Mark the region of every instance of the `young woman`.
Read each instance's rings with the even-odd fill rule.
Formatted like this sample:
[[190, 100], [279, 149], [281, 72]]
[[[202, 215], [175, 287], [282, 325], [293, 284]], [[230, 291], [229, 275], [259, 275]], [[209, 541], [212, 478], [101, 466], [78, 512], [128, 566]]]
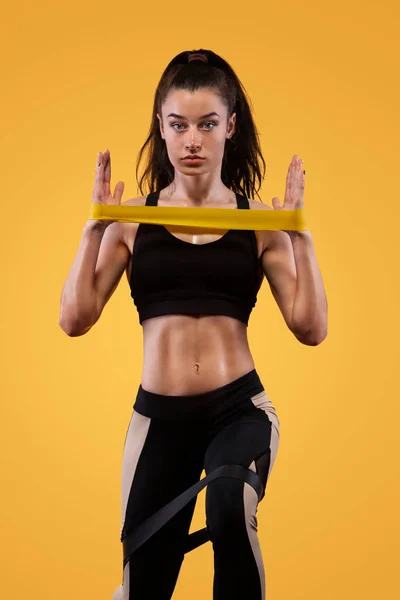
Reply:
[[[207, 486], [206, 499], [207, 528], [200, 543], [211, 539], [214, 555], [213, 600], [264, 600], [266, 596], [264, 568], [257, 533], [256, 513], [277, 454], [280, 425], [277, 414], [256, 371], [247, 338], [247, 324], [265, 275], [288, 327], [302, 344], [318, 345], [327, 333], [327, 302], [310, 232], [229, 230], [210, 233], [160, 225], [90, 219], [85, 226], [78, 252], [66, 281], [61, 298], [60, 325], [69, 336], [84, 335], [96, 323], [125, 270], [144, 335], [144, 360], [142, 376], [125, 440], [122, 470], [122, 514], [121, 539], [124, 543], [123, 582], [114, 593], [113, 600], [167, 600], [172, 596], [185, 553], [197, 546], [200, 541], [188, 543], [188, 533], [196, 502], [196, 493], [157, 528], [143, 532], [144, 522], [191, 487], [195, 489], [204, 468], [207, 478], [219, 473]], [[138, 157], [149, 143], [148, 166], [139, 184], [141, 194], [143, 180], [147, 178], [151, 193], [126, 201], [123, 205], [269, 210], [273, 208], [254, 200], [255, 182], [263, 180], [259, 160], [265, 167], [249, 105], [242, 84], [228, 63], [210, 50], [180, 53], [167, 66], [156, 89], [150, 133]], [[110, 192], [111, 160], [109, 151], [99, 153], [92, 202], [120, 205], [124, 182], [118, 182], [113, 196]], [[304, 183], [303, 163], [295, 154], [289, 167], [284, 204], [274, 197], [274, 210], [302, 207]]]

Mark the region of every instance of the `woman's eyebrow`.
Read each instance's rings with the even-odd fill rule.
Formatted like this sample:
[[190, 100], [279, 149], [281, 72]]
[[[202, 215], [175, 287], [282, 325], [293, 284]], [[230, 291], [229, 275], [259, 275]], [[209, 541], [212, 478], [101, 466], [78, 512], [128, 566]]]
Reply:
[[[202, 119], [207, 118], [212, 116], [216, 116], [219, 117], [219, 114], [215, 112], [211, 112], [207, 114], [200, 117], [199, 119]], [[166, 118], [171, 117], [182, 119], [186, 119], [186, 117], [179, 115], [175, 113], [170, 113], [170, 114], [166, 116], [168, 117]]]

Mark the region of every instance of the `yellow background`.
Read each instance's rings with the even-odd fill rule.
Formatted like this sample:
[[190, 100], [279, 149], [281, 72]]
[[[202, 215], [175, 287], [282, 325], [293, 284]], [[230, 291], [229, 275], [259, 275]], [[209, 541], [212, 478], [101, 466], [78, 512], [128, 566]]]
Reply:
[[[138, 195], [135, 174], [135, 159], [148, 131], [155, 88], [165, 66], [178, 52], [205, 47], [219, 53], [232, 65], [250, 95], [268, 172], [260, 196], [269, 205], [273, 196], [283, 197], [287, 168], [294, 153], [303, 158], [306, 171], [305, 206], [329, 300], [329, 333], [322, 345], [310, 348], [299, 343], [286, 327], [265, 281], [250, 321], [249, 337], [257, 369], [281, 420], [281, 442], [266, 494], [258, 509], [259, 533], [266, 571], [268, 600], [391, 600], [399, 597], [399, 335], [399, 82], [398, 3], [393, 0], [370, 4], [348, 0], [325, 6], [318, 2], [254, 2], [150, 3], [89, 1], [39, 2], [17, 2], [2, 8], [0, 39], [1, 61], [1, 340], [1, 597], [10, 600], [110, 600], [122, 576], [122, 548], [120, 542], [120, 472], [124, 439], [141, 374], [142, 360], [141, 330], [125, 276], [95, 327], [84, 337], [69, 339], [58, 326], [60, 294], [89, 212], [97, 151], [112, 150], [112, 190], [119, 179], [125, 182], [124, 200]], [[173, 600], [206, 600], [212, 598], [213, 550], [209, 542], [185, 557]], [[199, 498], [191, 530], [204, 527], [204, 489]]]

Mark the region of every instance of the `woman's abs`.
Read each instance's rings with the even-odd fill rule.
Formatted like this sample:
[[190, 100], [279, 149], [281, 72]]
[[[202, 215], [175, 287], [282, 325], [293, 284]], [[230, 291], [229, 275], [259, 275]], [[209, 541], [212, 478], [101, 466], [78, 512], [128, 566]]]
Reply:
[[144, 349], [144, 359], [141, 384], [145, 390], [164, 395], [190, 395], [205, 393], [227, 384], [255, 368], [247, 340], [247, 328], [245, 324], [231, 317], [203, 315], [197, 316], [175, 315], [167, 315], [149, 319], [143, 322]]

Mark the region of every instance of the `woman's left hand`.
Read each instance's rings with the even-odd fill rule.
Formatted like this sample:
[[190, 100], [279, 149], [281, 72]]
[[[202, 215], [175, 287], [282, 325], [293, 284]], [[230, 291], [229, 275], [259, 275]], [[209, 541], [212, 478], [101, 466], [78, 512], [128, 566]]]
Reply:
[[[286, 187], [283, 206], [277, 196], [272, 199], [273, 208], [276, 210], [280, 210], [284, 209], [289, 210], [299, 209], [304, 207], [304, 198], [305, 176], [303, 169], [303, 160], [299, 159], [298, 155], [294, 155], [288, 169], [288, 172], [286, 180]], [[286, 231], [290, 236], [298, 234], [294, 231]]]

